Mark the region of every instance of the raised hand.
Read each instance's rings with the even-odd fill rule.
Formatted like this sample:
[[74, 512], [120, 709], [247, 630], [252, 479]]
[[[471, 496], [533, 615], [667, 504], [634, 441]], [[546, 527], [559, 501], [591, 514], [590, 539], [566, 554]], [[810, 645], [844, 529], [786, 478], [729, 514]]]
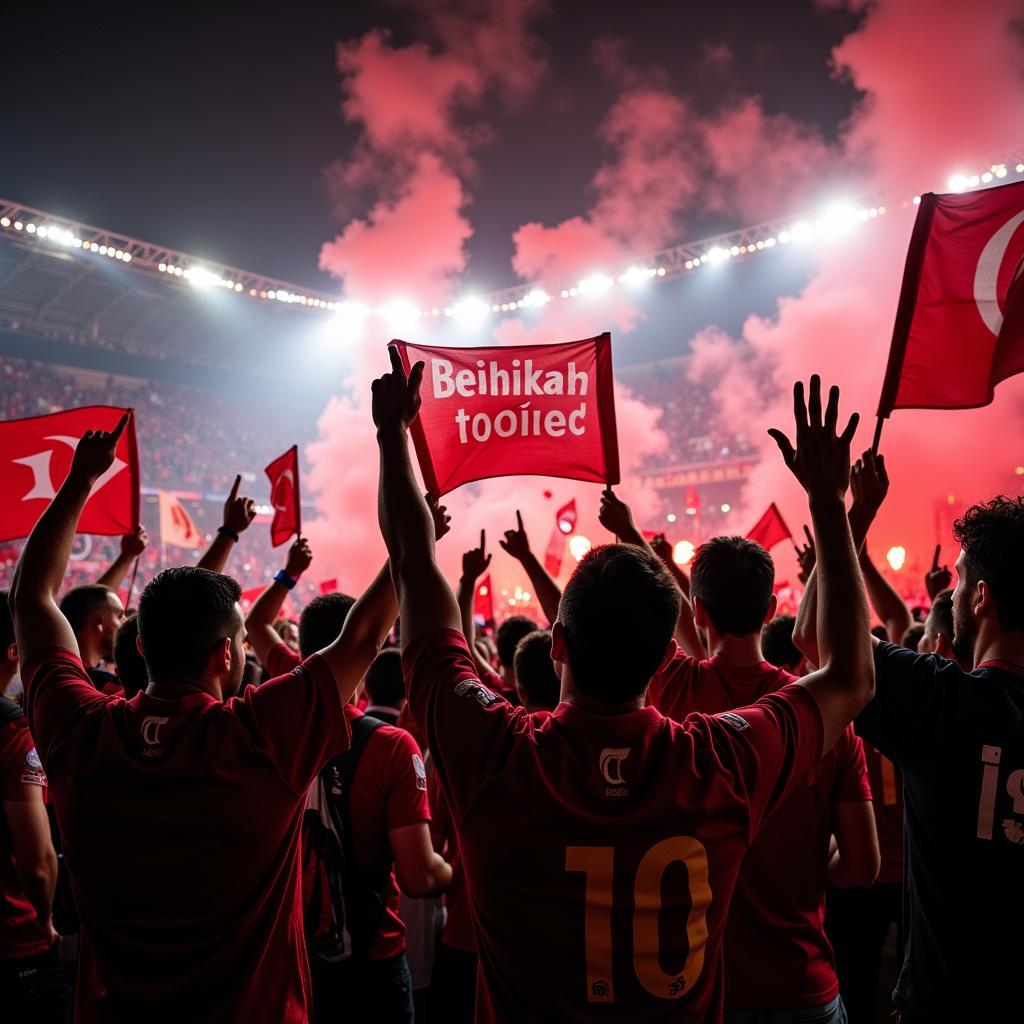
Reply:
[[435, 542], [450, 532], [451, 517], [448, 513], [446, 506], [440, 505], [437, 497], [429, 492], [424, 496], [433, 521], [435, 537]]
[[628, 505], [616, 496], [609, 486], [603, 492], [598, 516], [600, 524], [620, 539], [635, 532], [631, 511]]
[[393, 427], [405, 430], [415, 418], [421, 404], [420, 389], [424, 368], [422, 361], [416, 363], [407, 378], [398, 349], [390, 345], [389, 350], [392, 371], [373, 381], [372, 387], [372, 413], [374, 422], [378, 429]]
[[813, 375], [810, 381], [809, 398], [806, 404], [803, 381], [794, 384], [794, 414], [796, 430], [795, 447], [781, 430], [773, 428], [768, 431], [778, 445], [785, 463], [812, 500], [844, 500], [850, 481], [850, 445], [859, 421], [859, 414], [853, 414], [842, 434], [836, 434], [840, 388], [832, 386], [823, 418], [822, 413], [820, 377]]
[[531, 552], [528, 537], [524, 528], [521, 514], [518, 509], [516, 513], [517, 521], [517, 529], [505, 531], [503, 540], [499, 540], [499, 545], [510, 555], [520, 561], [530, 556]]
[[125, 413], [112, 431], [87, 431], [76, 446], [69, 475], [74, 480], [90, 487], [110, 468], [114, 461], [118, 443], [133, 412], [130, 410]]
[[303, 537], [297, 537], [288, 550], [285, 568], [285, 572], [291, 579], [296, 580], [308, 569], [312, 561], [312, 553], [307, 539]]
[[853, 510], [859, 513], [870, 523], [874, 519], [886, 496], [889, 488], [889, 480], [883, 456], [874, 454], [871, 450], [866, 450], [853, 466], [851, 474], [851, 487], [853, 498]]
[[937, 543], [934, 554], [933, 564], [925, 579], [926, 589], [929, 599], [933, 600], [943, 591], [949, 588], [952, 583], [952, 574], [947, 565], [940, 566], [941, 545]]
[[462, 579], [468, 582], [474, 582], [486, 571], [490, 564], [492, 555], [485, 552], [486, 545], [485, 530], [480, 531], [480, 545], [464, 553], [462, 560]]
[[252, 522], [256, 514], [255, 502], [252, 498], [238, 495], [241, 479], [241, 474], [236, 476], [231, 490], [225, 502], [223, 512], [223, 526], [234, 533], [239, 534], [245, 530]]
[[132, 533], [123, 535], [120, 542], [121, 554], [127, 558], [135, 558], [142, 554], [149, 542], [148, 533], [141, 525], [137, 525]]
[[795, 545], [799, 566], [799, 571], [798, 575], [801, 582], [806, 585], [816, 562], [816, 552], [814, 539], [809, 527], [805, 524], [803, 528], [807, 542], [805, 546]]
[[657, 557], [667, 564], [673, 561], [673, 547], [667, 540], [664, 533], [658, 533], [650, 541], [650, 546]]

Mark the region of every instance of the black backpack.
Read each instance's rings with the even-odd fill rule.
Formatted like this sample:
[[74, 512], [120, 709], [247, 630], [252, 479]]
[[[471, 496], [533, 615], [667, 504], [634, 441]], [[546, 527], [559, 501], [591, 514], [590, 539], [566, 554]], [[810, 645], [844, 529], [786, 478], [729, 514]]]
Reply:
[[302, 871], [304, 927], [308, 954], [329, 962], [367, 958], [385, 913], [392, 869], [391, 861], [372, 877], [356, 871], [351, 844], [352, 833], [349, 814], [349, 797], [358, 764], [369, 736], [385, 722], [364, 714], [350, 722], [352, 741], [349, 749], [331, 759], [311, 786], [302, 823]]

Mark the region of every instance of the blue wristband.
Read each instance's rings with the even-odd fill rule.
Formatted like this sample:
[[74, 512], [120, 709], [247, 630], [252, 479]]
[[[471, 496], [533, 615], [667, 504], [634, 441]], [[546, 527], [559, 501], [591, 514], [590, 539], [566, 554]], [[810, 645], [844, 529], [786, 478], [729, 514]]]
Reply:
[[288, 575], [284, 569], [280, 569], [274, 576], [274, 581], [278, 582], [285, 586], [287, 590], [292, 590], [296, 585], [297, 581]]

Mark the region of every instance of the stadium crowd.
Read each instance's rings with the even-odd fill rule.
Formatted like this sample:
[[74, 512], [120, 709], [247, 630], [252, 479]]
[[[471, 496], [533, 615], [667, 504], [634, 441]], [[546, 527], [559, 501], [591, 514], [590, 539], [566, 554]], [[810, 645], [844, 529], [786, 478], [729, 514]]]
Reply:
[[961, 553], [954, 572], [936, 562], [925, 583], [931, 603], [921, 624], [867, 554], [866, 541], [890, 485], [883, 456], [849, 454], [857, 419], [839, 420], [839, 389], [794, 386], [795, 431], [772, 430], [783, 460], [807, 494], [811, 530], [800, 552], [805, 588], [796, 616], [778, 616], [772, 557], [749, 539], [717, 536], [700, 545], [686, 575], [661, 536], [648, 543], [624, 501], [606, 489], [598, 515], [617, 540], [584, 556], [563, 592], [538, 560], [520, 519], [498, 541], [527, 574], [547, 622], [512, 616], [491, 636], [478, 634], [473, 595], [490, 562], [486, 522], [456, 581], [445, 580], [433, 557], [451, 522], [444, 507], [418, 493], [406, 434], [418, 408], [419, 366], [408, 376], [393, 352], [391, 369], [372, 385], [380, 455], [379, 523], [389, 557], [363, 595], [320, 594], [291, 622], [281, 612], [315, 558], [301, 537], [244, 615], [233, 569], [257, 506], [234, 487], [198, 561], [157, 572], [128, 613], [116, 591], [143, 538], [131, 535], [101, 577], [66, 588], [76, 526], [93, 484], [110, 466], [124, 424], [81, 438], [68, 476], [27, 539], [0, 607], [0, 691], [20, 672], [24, 700], [0, 699], [0, 1004], [7, 1022], [104, 1021], [725, 1021], [735, 1024], [877, 1021], [882, 947], [894, 927], [902, 965], [893, 1001], [901, 1022], [1019, 1020], [1017, 924], [1024, 900], [1020, 878], [1024, 614], [1019, 588], [1024, 547], [1024, 499], [998, 498], [969, 508], [954, 526]]

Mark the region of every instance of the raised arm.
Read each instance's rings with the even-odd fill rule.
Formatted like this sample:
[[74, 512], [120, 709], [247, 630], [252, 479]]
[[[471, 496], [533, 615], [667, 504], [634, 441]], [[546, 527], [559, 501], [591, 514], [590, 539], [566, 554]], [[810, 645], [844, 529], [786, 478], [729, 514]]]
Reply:
[[254, 519], [256, 513], [254, 499], [238, 494], [242, 476], [238, 473], [224, 505], [222, 524], [213, 540], [198, 562], [197, 567], [216, 572], [222, 572], [230, 553], [244, 531], [248, 528]]
[[278, 617], [285, 598], [296, 582], [311, 564], [312, 555], [306, 538], [299, 537], [293, 542], [288, 551], [285, 567], [281, 572], [283, 580], [276, 577], [254, 602], [245, 620], [247, 637], [261, 663], [266, 666], [271, 650], [282, 641], [272, 625]]
[[55, 599], [65, 575], [77, 524], [93, 485], [113, 463], [118, 441], [128, 421], [131, 412], [125, 414], [113, 431], [87, 431], [77, 446], [68, 475], [30, 534], [22, 550], [11, 585], [9, 599], [13, 617], [20, 662], [24, 665], [43, 649], [58, 647], [80, 655], [73, 630], [59, 609]]
[[106, 586], [115, 591], [119, 588], [132, 562], [143, 553], [149, 542], [148, 533], [141, 525], [137, 525], [131, 533], [122, 536], [120, 546], [120, 553], [107, 569], [96, 581], [99, 584]]
[[480, 531], [480, 545], [464, 553], [462, 560], [462, 571], [456, 594], [465, 639], [479, 671], [484, 673], [487, 667], [483, 665], [475, 647], [474, 603], [478, 578], [489, 568], [492, 556], [485, 551], [486, 545], [485, 529]]
[[837, 435], [839, 389], [832, 386], [823, 419], [820, 378], [811, 377], [809, 401], [805, 404], [803, 383], [794, 386], [795, 447], [780, 430], [769, 430], [779, 447], [787, 466], [807, 492], [817, 549], [818, 603], [817, 634], [820, 668], [800, 681], [815, 697], [822, 715], [825, 751], [831, 748], [845, 728], [874, 695], [874, 669], [867, 603], [855, 545], [845, 508], [845, 495], [850, 479], [850, 444], [860, 417], [855, 412], [841, 435]]
[[408, 449], [408, 427], [417, 414], [420, 403], [419, 389], [424, 366], [417, 362], [408, 378], [397, 350], [392, 346], [389, 350], [392, 370], [372, 383], [372, 406], [380, 454], [380, 469], [378, 493], [378, 520], [389, 555], [401, 615], [403, 650], [421, 636], [442, 628], [459, 629], [461, 624], [458, 606], [451, 590], [435, 561], [435, 533], [430, 511], [416, 484]]
[[[867, 534], [887, 494], [889, 483], [883, 455], [876, 456], [868, 449], [854, 465], [851, 474], [853, 500], [848, 516], [854, 543], [858, 551], [864, 546]], [[815, 562], [811, 561], [811, 570], [797, 615], [794, 630], [794, 642], [812, 665], [820, 665], [817, 638], [818, 599], [818, 582]], [[808, 532], [812, 558], [816, 558], [815, 547]]]
[[517, 528], [505, 531], [503, 540], [499, 540], [499, 545], [522, 565], [540, 605], [550, 625], [556, 621], [562, 594], [560, 588], [531, 550], [520, 512], [516, 510]]
[[[654, 550], [633, 523], [631, 509], [609, 487], [603, 491], [599, 515], [600, 523], [617, 537], [620, 542], [640, 547], [654, 555]], [[700, 661], [708, 656], [695, 624], [692, 606], [689, 599], [689, 580], [685, 579], [685, 587], [669, 568], [676, 581], [682, 597], [679, 617], [675, 631], [675, 638], [686, 653]]]
[[860, 564], [871, 605], [885, 627], [890, 641], [895, 644], [901, 644], [905, 634], [912, 624], [912, 616], [906, 604], [895, 589], [883, 575], [871, 559], [866, 544], [860, 554]]
[[937, 596], [952, 585], [952, 573], [947, 565], [940, 565], [941, 551], [941, 544], [937, 544], [935, 549], [932, 566], [925, 579], [926, 591], [930, 601], [934, 601]]

